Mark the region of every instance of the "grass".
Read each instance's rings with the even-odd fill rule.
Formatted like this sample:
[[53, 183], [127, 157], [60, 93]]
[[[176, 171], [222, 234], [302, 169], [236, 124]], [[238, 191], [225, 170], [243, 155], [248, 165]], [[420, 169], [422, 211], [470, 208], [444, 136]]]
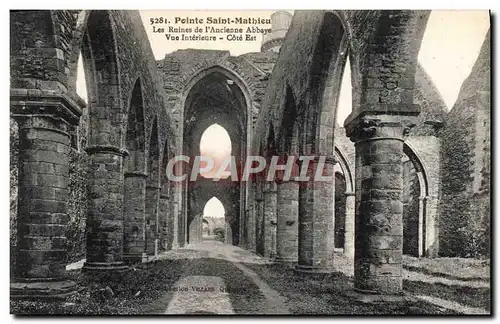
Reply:
[[276, 264], [266, 265], [244, 264], [254, 271], [266, 282], [274, 289], [287, 298], [287, 306], [292, 314], [299, 315], [418, 315], [428, 315], [441, 314], [451, 315], [455, 313], [425, 302], [410, 302], [375, 304], [368, 304], [362, 303], [347, 296], [345, 292], [352, 291], [353, 287], [353, 283], [351, 278], [341, 274], [335, 274], [327, 275], [322, 278], [311, 278], [305, 279], [302, 275], [298, 274], [286, 265]]
[[[225, 284], [231, 291], [229, 297], [233, 310], [238, 314], [256, 314], [266, 309], [266, 300], [254, 282], [230, 262], [225, 260], [209, 258], [200, 251], [183, 251], [189, 258], [167, 259], [139, 265], [124, 273], [87, 276], [78, 270], [69, 272], [69, 277], [80, 285], [83, 289], [63, 302], [59, 301], [46, 302], [13, 300], [10, 304], [11, 313], [21, 315], [135, 315], [163, 314], [173, 296], [171, 289], [181, 277], [192, 276], [216, 276], [222, 278]], [[280, 264], [243, 264], [254, 271], [267, 284], [287, 299], [286, 306], [292, 314], [303, 315], [397, 315], [455, 314], [424, 301], [416, 302], [373, 304], [364, 304], [348, 296], [346, 292], [353, 290], [352, 276], [338, 273], [324, 276], [323, 278], [305, 277], [295, 272], [288, 266]], [[489, 280], [489, 261], [452, 258], [430, 259], [418, 259], [405, 256], [403, 261], [405, 268], [438, 277], [453, 277], [463, 281], [478, 280]], [[417, 281], [404, 280], [404, 290], [411, 294], [432, 296], [456, 302], [462, 305], [490, 310], [490, 288], [438, 283]], [[108, 287], [113, 291], [113, 296], [107, 297], [101, 292]], [[350, 266], [341, 262], [343, 258], [339, 257], [335, 261], [346, 268]]]
[[[31, 301], [11, 300], [10, 307], [10, 313], [19, 315], [120, 315], [144, 314], [145, 310], [144, 306], [151, 303], [161, 297], [166, 291], [168, 287], [173, 285], [178, 279], [183, 270], [187, 265], [187, 260], [177, 260], [173, 262], [165, 260], [140, 265], [126, 272], [120, 273], [100, 275], [93, 274], [92, 276], [86, 275], [79, 271], [69, 271], [69, 277], [77, 282], [83, 288], [64, 302], [58, 301]], [[100, 291], [108, 286], [115, 295], [107, 299]]]
[[482, 281], [489, 281], [490, 277], [490, 263], [489, 259], [483, 260], [468, 258], [417, 258], [404, 255], [403, 258], [403, 265], [407, 270], [414, 271], [438, 277], [441, 277], [454, 280], [471, 281], [475, 280]]
[[[171, 289], [181, 277], [194, 276], [217, 276], [223, 278], [226, 285], [231, 290], [229, 297], [234, 311], [238, 314], [252, 314], [257, 310], [263, 308], [265, 300], [256, 285], [237, 268], [228, 261], [216, 259], [202, 258], [194, 259], [162, 260], [140, 265], [131, 270], [121, 273], [88, 276], [78, 271], [70, 271], [69, 277], [79, 283], [83, 290], [68, 298], [65, 302], [57, 301], [25, 301], [17, 300], [11, 301], [11, 313], [18, 315], [139, 315], [164, 314], [168, 304], [174, 293]], [[115, 295], [107, 298], [101, 291], [107, 287], [111, 288]]]

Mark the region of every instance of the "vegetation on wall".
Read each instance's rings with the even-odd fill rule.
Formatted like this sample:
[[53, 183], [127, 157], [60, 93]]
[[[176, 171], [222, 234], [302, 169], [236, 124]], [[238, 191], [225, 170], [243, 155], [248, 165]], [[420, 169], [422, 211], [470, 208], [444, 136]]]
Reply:
[[447, 129], [443, 132], [442, 159], [442, 193], [440, 223], [440, 256], [480, 257], [489, 255], [487, 248], [489, 240], [489, 231], [485, 233], [485, 228], [489, 228], [484, 222], [487, 215], [472, 192], [474, 145], [474, 132], [475, 118], [473, 111], [474, 107], [460, 107], [461, 111], [454, 111], [450, 113]]
[[86, 244], [86, 237], [85, 233], [86, 225], [86, 216], [88, 205], [88, 195], [87, 174], [88, 158], [86, 154], [78, 152], [77, 150], [71, 149], [69, 155], [70, 162], [69, 165], [69, 172], [68, 187], [69, 191], [68, 210], [69, 220], [66, 233], [67, 239], [68, 259], [68, 263], [78, 261], [85, 258]]
[[10, 261], [11, 271], [16, 263], [15, 249], [17, 242], [16, 235], [17, 237], [17, 194], [18, 172], [19, 140], [18, 127], [16, 122], [11, 118], [10, 121], [10, 191], [10, 256], [11, 260]]

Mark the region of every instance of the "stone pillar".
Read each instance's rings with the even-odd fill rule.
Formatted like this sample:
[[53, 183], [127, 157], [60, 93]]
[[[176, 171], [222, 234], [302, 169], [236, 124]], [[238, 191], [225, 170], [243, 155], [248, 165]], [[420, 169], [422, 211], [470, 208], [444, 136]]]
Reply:
[[430, 195], [425, 197], [424, 202], [424, 245], [425, 249], [424, 254], [427, 257], [438, 257], [439, 249], [439, 229], [438, 210], [438, 206], [439, 202], [438, 197], [434, 195]]
[[66, 279], [66, 228], [69, 218], [67, 212], [68, 190], [70, 137], [69, 128], [78, 124], [78, 119], [81, 114], [80, 106], [64, 95], [48, 94], [38, 90], [11, 89], [11, 116], [17, 120], [19, 128], [19, 153], [18, 198], [16, 263], [13, 281], [10, 286], [11, 298], [63, 298], [73, 293], [76, 289], [76, 283]]
[[263, 194], [264, 194], [264, 222], [263, 235], [264, 241], [263, 245], [264, 247], [264, 251], [263, 256], [268, 258], [274, 257], [275, 247], [276, 242], [273, 239], [273, 227], [275, 231], [277, 219], [277, 192], [276, 185], [273, 181], [272, 183], [267, 184]]
[[182, 206], [181, 213], [180, 228], [181, 232], [179, 236], [180, 242], [180, 247], [184, 247], [187, 243], [188, 231], [188, 199], [189, 191], [188, 187], [189, 183], [187, 179], [186, 177], [186, 179], [183, 183], [184, 189], [184, 193], [182, 197]]
[[161, 229], [160, 232], [160, 242], [161, 250], [166, 251], [170, 250], [172, 247], [170, 242], [171, 238], [171, 224], [169, 224], [169, 220], [171, 219], [170, 214], [171, 213], [169, 205], [169, 193], [160, 192], [159, 209], [159, 216]]
[[228, 220], [228, 216], [227, 213], [224, 215], [225, 219], [225, 242], [223, 243], [231, 245], [233, 244], [233, 235], [232, 231], [231, 224]]
[[347, 135], [355, 142], [356, 154], [356, 202], [355, 225], [355, 289], [361, 292], [368, 293], [394, 294], [402, 292], [403, 206], [402, 202], [403, 176], [402, 164], [403, 150], [403, 136], [410, 121], [410, 116], [392, 115], [377, 115], [371, 116], [361, 115], [347, 124]]
[[240, 222], [240, 235], [239, 246], [243, 249], [248, 249], [248, 226], [249, 210], [247, 209], [242, 208], [242, 217], [241, 215], [242, 222]]
[[[335, 161], [333, 157], [324, 158], [321, 162], [319, 157], [317, 157], [308, 163], [307, 175], [310, 181], [303, 182], [299, 194], [299, 218], [298, 251], [298, 264], [295, 268], [296, 271], [307, 273], [323, 273], [332, 272], [334, 253], [334, 238], [335, 238], [333, 213], [334, 209], [334, 192], [335, 188], [334, 179], [334, 169]], [[328, 180], [324, 181], [319, 181], [316, 176], [319, 172]], [[317, 172], [318, 168], [323, 170]]]
[[82, 270], [89, 271], [98, 271], [121, 270], [126, 269], [123, 260], [123, 187], [124, 182], [123, 173], [123, 159], [127, 152], [117, 147], [111, 146], [100, 146], [96, 145], [87, 147], [86, 150], [90, 157], [89, 178], [90, 192], [89, 197], [89, 209], [87, 221], [87, 246], [86, 261]]
[[270, 258], [276, 258], [277, 252], [276, 254], [277, 248], [277, 221], [271, 221], [271, 245]]
[[290, 179], [289, 181], [284, 181], [277, 184], [277, 218], [276, 257], [275, 261], [280, 262], [297, 262], [298, 258], [298, 209], [299, 183]]
[[190, 221], [189, 226], [189, 244], [195, 244], [200, 243], [201, 239], [201, 231], [200, 227], [202, 226], [202, 218], [203, 216], [197, 213], [196, 213], [192, 220]]
[[249, 210], [247, 214], [248, 215], [247, 232], [247, 247], [249, 251], [256, 252], [256, 221], [257, 219], [256, 214], [257, 208], [257, 204], [255, 200], [256, 194], [256, 187], [255, 182], [250, 183], [251, 188], [248, 199], [249, 205]]
[[255, 198], [256, 206], [256, 230], [255, 228], [256, 234], [256, 252], [261, 255], [263, 256], [264, 254], [264, 218], [264, 200], [262, 196], [262, 193], [258, 193], [260, 194]]
[[147, 174], [143, 172], [126, 172], [124, 175], [124, 225], [123, 252], [123, 260], [128, 263], [141, 262], [145, 256], [144, 250], [145, 244], [145, 205], [146, 183]]
[[418, 212], [418, 257], [422, 257], [424, 253], [425, 236], [424, 229], [424, 219], [425, 197], [419, 197]]
[[350, 262], [354, 262], [355, 248], [355, 192], [346, 192], [345, 194], [346, 196], [345, 221], [345, 225], [344, 254]]
[[148, 183], [146, 187], [146, 251], [147, 255], [157, 255], [158, 251], [159, 239], [159, 225], [158, 212], [159, 206], [160, 188], [157, 183], [153, 182], [154, 183]]
[[182, 186], [175, 182], [175, 187], [173, 187], [173, 194], [174, 192], [172, 205], [173, 215], [171, 216], [172, 228], [171, 234], [172, 236], [172, 249], [176, 249], [180, 247], [179, 242], [179, 232], [181, 209], [181, 204], [180, 204], [182, 197]]

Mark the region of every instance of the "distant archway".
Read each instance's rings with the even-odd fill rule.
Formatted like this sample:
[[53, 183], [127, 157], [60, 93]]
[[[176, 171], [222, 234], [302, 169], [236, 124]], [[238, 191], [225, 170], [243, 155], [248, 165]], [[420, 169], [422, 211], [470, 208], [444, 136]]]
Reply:
[[[247, 145], [248, 141], [251, 111], [250, 93], [246, 84], [239, 77], [229, 70], [221, 66], [214, 66], [198, 73], [188, 82], [183, 94], [182, 104], [183, 108], [183, 152], [194, 161], [201, 153], [201, 141], [207, 130], [218, 130], [220, 135], [229, 145], [231, 149], [221, 155], [231, 155], [231, 168], [239, 171], [248, 152]], [[220, 177], [219, 181], [214, 181], [210, 179], [214, 174], [199, 176], [197, 170], [192, 169], [187, 171], [192, 176], [183, 185], [183, 199], [182, 214], [180, 224], [186, 224], [188, 229], [187, 234], [187, 241], [192, 242], [191, 233], [195, 234], [198, 239], [202, 225], [199, 219], [205, 202], [203, 197], [216, 192], [223, 195], [229, 195], [231, 215], [228, 219], [228, 225], [234, 235], [229, 241], [235, 244], [239, 244], [239, 233], [240, 221], [245, 210], [247, 195], [246, 183], [240, 182], [236, 173], [229, 172], [234, 177]], [[179, 226], [181, 236], [183, 231], [183, 226]], [[192, 168], [198, 168], [198, 165], [190, 164]], [[213, 144], [220, 144], [218, 139]], [[204, 165], [203, 161], [200, 167]]]
[[206, 217], [208, 216], [218, 218], [223, 218], [225, 215], [225, 209], [222, 203], [218, 198], [214, 197], [212, 197], [205, 205], [203, 212], [203, 216]]
[[[230, 136], [224, 127], [216, 123], [214, 123], [204, 131], [201, 137], [199, 147], [201, 157], [202, 156], [213, 159], [214, 163], [212, 170], [199, 174], [205, 178], [214, 178], [226, 159], [230, 158], [232, 151], [232, 144]], [[230, 176], [230, 169], [226, 168], [226, 170], [220, 178], [224, 179]], [[202, 168], [206, 166], [206, 164], [199, 166]]]
[[405, 154], [402, 161], [403, 171], [403, 253], [417, 257], [423, 256], [427, 253], [426, 242], [427, 231], [432, 229], [427, 225], [427, 200], [429, 196], [429, 182], [425, 168], [421, 159], [413, 147], [409, 143], [405, 143], [403, 149]]

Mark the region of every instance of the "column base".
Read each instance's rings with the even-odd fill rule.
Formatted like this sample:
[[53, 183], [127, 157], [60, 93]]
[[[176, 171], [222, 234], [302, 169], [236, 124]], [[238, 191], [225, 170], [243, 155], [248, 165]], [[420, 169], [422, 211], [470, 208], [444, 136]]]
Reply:
[[81, 271], [88, 272], [100, 272], [121, 271], [125, 271], [129, 269], [127, 265], [126, 265], [122, 262], [108, 262], [110, 263], [102, 262], [86, 262], [83, 267]]
[[77, 290], [78, 286], [74, 281], [68, 280], [46, 281], [35, 279], [24, 280], [20, 279], [19, 280], [10, 284], [10, 298], [13, 299], [64, 299], [74, 294]]
[[293, 257], [283, 257], [277, 256], [274, 258], [274, 262], [279, 263], [294, 263], [298, 262], [298, 259]]
[[134, 253], [132, 254], [124, 254], [123, 257], [124, 262], [127, 266], [127, 264], [141, 263], [146, 261], [147, 260], [147, 256], [146, 253]]
[[401, 276], [379, 276], [363, 277], [355, 275], [354, 282], [354, 290], [360, 293], [374, 295], [400, 295], [404, 294]]
[[321, 275], [330, 274], [336, 272], [333, 268], [323, 267], [314, 266], [302, 265], [299, 264], [294, 267], [294, 271], [298, 273], [305, 274], [316, 275], [314, 274]]
[[392, 302], [393, 303], [404, 303], [415, 302], [419, 301], [415, 297], [408, 295], [403, 292], [391, 294], [385, 294], [363, 290], [360, 290], [354, 287], [354, 290], [348, 290], [343, 293], [345, 296], [358, 302], [367, 304], [384, 303]]

